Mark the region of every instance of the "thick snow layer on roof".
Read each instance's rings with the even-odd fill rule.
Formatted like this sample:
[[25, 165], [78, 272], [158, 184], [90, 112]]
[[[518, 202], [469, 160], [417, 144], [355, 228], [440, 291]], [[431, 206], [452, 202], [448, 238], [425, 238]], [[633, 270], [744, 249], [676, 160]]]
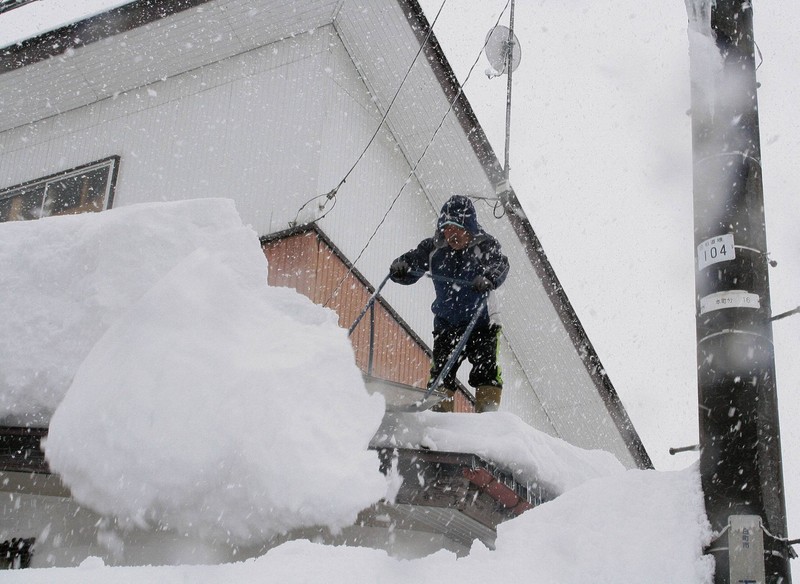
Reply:
[[255, 543], [300, 526], [325, 525], [335, 530], [352, 523], [358, 512], [384, 496], [387, 488], [376, 454], [367, 448], [384, 412], [383, 398], [367, 394], [347, 336], [335, 314], [291, 290], [266, 286], [267, 264], [255, 233], [242, 224], [231, 201], [217, 199], [126, 207], [103, 213], [0, 224], [1, 301], [8, 315], [0, 331], [0, 360], [6, 365], [0, 393], [6, 411], [55, 409], [45, 450], [51, 468], [61, 476], [78, 502], [125, 525], [168, 527], [209, 541]]
[[388, 413], [373, 443], [382, 446], [415, 448], [422, 447], [440, 451], [449, 451], [476, 454], [511, 472], [521, 484], [537, 484], [555, 497], [592, 479], [622, 474], [625, 467], [612, 455], [606, 451], [581, 449], [534, 429], [512, 414], [498, 413], [452, 415], [429, 412], [416, 413]]
[[0, 223], [0, 305], [5, 309], [0, 325], [0, 420], [10, 415], [48, 418], [62, 399], [78, 368], [100, 337], [136, 302], [175, 267], [200, 248], [226, 254], [233, 269], [243, 273], [250, 266], [250, 286], [265, 281], [267, 268], [253, 232], [243, 227], [232, 201], [204, 200], [188, 203], [148, 205], [122, 208], [99, 214], [56, 217], [38, 221]]

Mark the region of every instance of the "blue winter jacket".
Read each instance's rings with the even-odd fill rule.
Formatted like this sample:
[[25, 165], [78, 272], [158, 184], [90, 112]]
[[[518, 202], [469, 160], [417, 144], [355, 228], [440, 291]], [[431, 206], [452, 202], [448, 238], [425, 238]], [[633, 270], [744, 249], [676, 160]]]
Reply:
[[[436, 298], [431, 307], [434, 315], [434, 330], [465, 327], [469, 322], [484, 296], [470, 285], [479, 274], [489, 279], [496, 288], [504, 282], [509, 270], [508, 260], [502, 252], [500, 243], [482, 229], [477, 220], [477, 214], [471, 201], [466, 197], [458, 195], [448, 200], [443, 207], [434, 237], [424, 239], [418, 246], [397, 258], [408, 263], [412, 271], [417, 273], [399, 277], [392, 277], [393, 281], [406, 285], [419, 281], [422, 272], [430, 271], [436, 292]], [[453, 250], [444, 239], [443, 228], [446, 223], [455, 223], [467, 229], [473, 236], [469, 245], [463, 250]], [[487, 325], [489, 321], [488, 311], [484, 310], [478, 321], [478, 326]], [[439, 276], [456, 281], [447, 281], [435, 278]]]

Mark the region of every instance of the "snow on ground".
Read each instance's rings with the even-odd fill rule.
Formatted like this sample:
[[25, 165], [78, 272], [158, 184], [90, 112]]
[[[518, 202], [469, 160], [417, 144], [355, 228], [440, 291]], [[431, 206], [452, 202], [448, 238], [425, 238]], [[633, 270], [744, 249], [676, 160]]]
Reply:
[[[700, 554], [709, 537], [696, 468], [670, 473], [625, 470], [609, 453], [579, 449], [534, 430], [511, 414], [400, 414], [379, 430], [384, 400], [367, 395], [345, 331], [337, 326], [335, 315], [290, 290], [265, 286], [267, 266], [254, 232], [243, 226], [231, 201], [214, 199], [126, 207], [97, 214], [0, 224], [0, 299], [8, 315], [0, 325], [0, 420], [50, 420], [50, 435], [45, 447], [48, 459], [81, 503], [125, 527], [170, 529], [213, 544], [254, 544], [297, 527], [323, 525], [335, 530], [353, 522], [357, 513], [385, 495], [389, 487], [368, 444], [375, 433], [379, 443], [476, 453], [513, 472], [523, 482], [537, 481], [560, 497], [500, 526], [495, 551], [476, 544], [466, 558], [443, 551], [418, 560], [398, 560], [378, 550], [326, 546], [301, 540], [280, 545], [258, 558], [240, 563], [165, 567], [107, 567], [95, 556], [75, 568], [32, 569], [6, 573], [5, 582], [91, 583], [319, 581], [338, 582], [426, 582], [446, 576], [466, 583], [514, 579], [535, 582], [710, 583], [711, 566]], [[114, 532], [97, 536], [113, 548]], [[49, 527], [36, 537], [46, 543]], [[48, 535], [52, 538], [69, 538], [69, 532]]]
[[469, 556], [460, 559], [446, 551], [415, 560], [396, 560], [382, 551], [360, 548], [323, 546], [306, 541], [288, 542], [255, 559], [233, 564], [202, 566], [146, 567], [106, 567], [98, 558], [90, 559], [77, 568], [32, 569], [6, 573], [5, 582], [12, 584], [177, 584], [189, 581], [198, 584], [234, 582], [238, 584], [322, 582], [330, 584], [397, 584], [442, 582], [442, 578], [464, 584], [495, 582], [527, 582], [531, 584], [673, 584], [711, 584], [713, 569], [710, 558], [699, 554], [710, 538], [703, 509], [698, 470], [694, 467], [679, 472], [628, 471], [618, 476], [593, 480], [499, 527], [495, 551], [476, 543]]

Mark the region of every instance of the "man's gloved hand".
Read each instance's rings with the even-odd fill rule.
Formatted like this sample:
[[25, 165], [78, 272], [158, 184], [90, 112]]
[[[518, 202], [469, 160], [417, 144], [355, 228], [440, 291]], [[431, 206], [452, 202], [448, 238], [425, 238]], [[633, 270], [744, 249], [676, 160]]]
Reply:
[[410, 271], [410, 265], [404, 260], [396, 260], [391, 264], [390, 269], [390, 275], [394, 278], [402, 278], [408, 275]]
[[494, 289], [494, 284], [487, 278], [485, 276], [479, 275], [472, 282], [472, 288], [479, 292], [484, 293], [488, 292]]

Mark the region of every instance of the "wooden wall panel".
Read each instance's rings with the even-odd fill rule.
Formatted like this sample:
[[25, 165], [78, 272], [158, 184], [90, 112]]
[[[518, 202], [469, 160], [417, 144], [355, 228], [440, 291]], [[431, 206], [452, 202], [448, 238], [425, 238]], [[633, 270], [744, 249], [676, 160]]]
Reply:
[[268, 281], [269, 285], [274, 286], [290, 287], [316, 301], [313, 295], [316, 285], [316, 264], [318, 256], [318, 246], [316, 234], [312, 232], [307, 232], [302, 234], [292, 237], [265, 243], [263, 247], [269, 264]]
[[[293, 288], [316, 303], [334, 310], [339, 316], [339, 325], [348, 329], [369, 300], [371, 293], [315, 231], [310, 230], [282, 238], [265, 242], [263, 248], [269, 264], [268, 283], [273, 286], [284, 286]], [[364, 372], [376, 377], [424, 389], [428, 379], [429, 359], [425, 350], [404, 328], [383, 305], [376, 301], [374, 308], [374, 343], [372, 347], [372, 370], [369, 372], [370, 354], [370, 331], [371, 313], [367, 313], [351, 337], [357, 364]]]

